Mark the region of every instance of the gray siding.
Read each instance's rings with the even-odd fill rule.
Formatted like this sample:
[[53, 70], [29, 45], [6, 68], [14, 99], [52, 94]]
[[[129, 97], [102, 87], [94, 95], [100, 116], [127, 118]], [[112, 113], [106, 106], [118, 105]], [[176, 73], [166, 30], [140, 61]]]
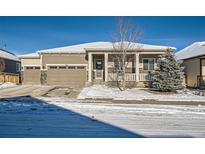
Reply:
[[21, 73], [17, 71], [17, 63], [21, 64], [20, 63], [20, 62], [7, 59], [4, 59], [5, 65], [5, 70], [2, 72], [11, 73]]

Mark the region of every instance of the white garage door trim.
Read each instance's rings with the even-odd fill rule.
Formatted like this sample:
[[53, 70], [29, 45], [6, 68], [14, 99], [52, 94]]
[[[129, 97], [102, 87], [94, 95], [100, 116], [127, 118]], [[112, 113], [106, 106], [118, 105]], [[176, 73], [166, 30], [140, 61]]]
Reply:
[[22, 65], [21, 68], [22, 66], [22, 71], [24, 71], [24, 67], [37, 67], [35, 66], [40, 67], [42, 66], [40, 65]]
[[46, 64], [46, 68], [47, 70], [49, 66], [85, 66], [87, 70], [87, 64]]

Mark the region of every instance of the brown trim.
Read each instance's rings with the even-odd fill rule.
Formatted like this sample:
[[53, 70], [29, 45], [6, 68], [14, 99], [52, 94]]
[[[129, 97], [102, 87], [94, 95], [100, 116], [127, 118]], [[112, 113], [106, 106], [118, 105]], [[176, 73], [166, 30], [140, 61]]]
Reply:
[[202, 76], [202, 59], [200, 59], [200, 76]]
[[202, 61], [205, 60], [205, 58], [200, 58], [200, 76], [202, 76]]
[[201, 85], [201, 80], [203, 80], [202, 67], [202, 61], [205, 60], [205, 58], [200, 58], [200, 75], [197, 76], [197, 86], [200, 87]]

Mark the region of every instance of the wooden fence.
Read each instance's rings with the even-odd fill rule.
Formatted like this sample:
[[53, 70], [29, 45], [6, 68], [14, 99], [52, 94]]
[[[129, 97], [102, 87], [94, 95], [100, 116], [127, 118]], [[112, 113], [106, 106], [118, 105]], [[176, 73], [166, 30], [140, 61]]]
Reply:
[[0, 72], [0, 82], [10, 82], [18, 84], [20, 83], [20, 75], [18, 74], [8, 73]]

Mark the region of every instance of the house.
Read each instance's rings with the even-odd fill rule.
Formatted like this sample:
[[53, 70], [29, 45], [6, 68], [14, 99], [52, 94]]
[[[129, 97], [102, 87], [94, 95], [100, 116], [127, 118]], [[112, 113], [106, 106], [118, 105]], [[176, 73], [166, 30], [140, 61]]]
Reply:
[[205, 42], [196, 42], [183, 49], [175, 54], [177, 59], [183, 61], [183, 64], [186, 77], [186, 83], [188, 87], [201, 87], [205, 86]]
[[[40, 50], [35, 53], [20, 56], [21, 61], [22, 65], [23, 83], [26, 84], [35, 84], [58, 85], [83, 86], [86, 84], [92, 84], [104, 82], [109, 84], [110, 83], [114, 83], [117, 81], [116, 77], [116, 73], [115, 66], [117, 65], [115, 55], [122, 54], [113, 50], [113, 44], [110, 42], [90, 42], [92, 43], [87, 43], [63, 47], [43, 50]], [[159, 55], [164, 54], [168, 50], [176, 50], [172, 47], [162, 46], [143, 44], [137, 43], [133, 43], [133, 48], [127, 53], [127, 57], [126, 79], [127, 83], [133, 84], [135, 86], [144, 86], [144, 82], [145, 83], [150, 80], [149, 72], [154, 71], [157, 59]]]
[[4, 49], [0, 49], [0, 72], [8, 73], [12, 73], [16, 74], [20, 73], [20, 61], [18, 57], [14, 54]]

